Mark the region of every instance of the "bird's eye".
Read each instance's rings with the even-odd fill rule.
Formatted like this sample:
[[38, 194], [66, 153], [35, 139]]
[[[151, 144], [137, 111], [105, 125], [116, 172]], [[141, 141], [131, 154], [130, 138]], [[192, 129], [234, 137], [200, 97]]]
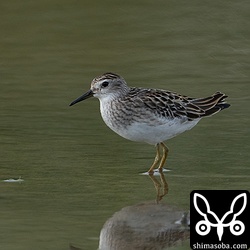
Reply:
[[102, 83], [102, 87], [107, 87], [109, 84], [109, 82], [105, 81]]

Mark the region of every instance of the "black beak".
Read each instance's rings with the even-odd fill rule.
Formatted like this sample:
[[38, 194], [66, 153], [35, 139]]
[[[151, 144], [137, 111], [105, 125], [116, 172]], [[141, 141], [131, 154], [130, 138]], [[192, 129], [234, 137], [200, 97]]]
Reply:
[[71, 106], [79, 102], [89, 98], [93, 96], [93, 94], [92, 90], [89, 90], [89, 91], [85, 93], [81, 96], [72, 102], [71, 102], [69, 106]]

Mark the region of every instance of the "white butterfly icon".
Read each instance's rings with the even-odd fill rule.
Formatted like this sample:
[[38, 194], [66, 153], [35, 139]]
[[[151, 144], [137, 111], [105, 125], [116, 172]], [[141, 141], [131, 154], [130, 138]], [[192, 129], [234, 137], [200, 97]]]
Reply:
[[[232, 234], [236, 236], [241, 235], [245, 230], [245, 226], [242, 221], [238, 220], [236, 220], [236, 217], [240, 215], [244, 210], [246, 207], [247, 201], [247, 197], [246, 193], [243, 193], [236, 196], [233, 200], [230, 207], [230, 210], [224, 214], [222, 218], [220, 220], [218, 217], [214, 212], [210, 210], [210, 206], [206, 198], [202, 195], [198, 193], [194, 193], [193, 199], [193, 203], [196, 210], [202, 217], [203, 215], [204, 220], [200, 220], [196, 225], [195, 228], [197, 233], [202, 236], [207, 235], [210, 231], [212, 226], [217, 228], [217, 233], [219, 240], [220, 241], [221, 241], [223, 233], [224, 233], [224, 227], [229, 227]], [[201, 211], [201, 210], [198, 206], [197, 201], [198, 199], [202, 199], [205, 203], [206, 211], [205, 213]], [[243, 198], [243, 204], [240, 210], [236, 212], [235, 203], [242, 198]], [[229, 214], [232, 214], [233, 218], [232, 219], [229, 223], [223, 223]], [[217, 223], [212, 223], [214, 222], [209, 221], [208, 215], [215, 219]]]

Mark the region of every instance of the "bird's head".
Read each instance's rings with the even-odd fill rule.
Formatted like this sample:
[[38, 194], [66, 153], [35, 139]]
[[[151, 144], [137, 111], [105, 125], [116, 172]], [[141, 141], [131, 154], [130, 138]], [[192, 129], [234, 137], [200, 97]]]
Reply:
[[118, 97], [127, 93], [129, 88], [128, 87], [124, 79], [120, 76], [116, 74], [112, 73], [106, 73], [93, 79], [91, 83], [91, 87], [90, 90], [85, 93], [70, 104], [70, 106], [71, 106], [77, 103], [93, 96], [96, 97], [101, 100], [105, 98], [113, 99]]

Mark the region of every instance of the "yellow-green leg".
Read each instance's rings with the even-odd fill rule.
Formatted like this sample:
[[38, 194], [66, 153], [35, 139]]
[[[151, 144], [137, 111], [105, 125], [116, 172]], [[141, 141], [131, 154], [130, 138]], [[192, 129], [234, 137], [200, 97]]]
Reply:
[[148, 171], [149, 174], [152, 174], [157, 164], [159, 163], [160, 159], [160, 146], [159, 142], [156, 146], [156, 156], [154, 161], [152, 165]]
[[[164, 164], [165, 164], [169, 149], [168, 148], [165, 144], [161, 142], [156, 145], [156, 156], [154, 161], [152, 165], [148, 171], [149, 174], [151, 174], [155, 171], [154, 170], [159, 162], [160, 162], [159, 166], [158, 167], [159, 172], [163, 172], [162, 171]], [[162, 156], [160, 152], [160, 151], [162, 148]]]
[[164, 172], [160, 172], [160, 181], [158, 181], [158, 180], [153, 174], [149, 174], [150, 179], [153, 181], [156, 191], [157, 197], [156, 195], [156, 199], [157, 205], [161, 199], [162, 201], [162, 199], [168, 192], [168, 184], [163, 173]]
[[158, 168], [159, 172], [162, 172], [163, 167], [166, 161], [169, 149], [168, 148], [164, 143], [160, 143], [160, 144], [162, 148], [162, 157]]

